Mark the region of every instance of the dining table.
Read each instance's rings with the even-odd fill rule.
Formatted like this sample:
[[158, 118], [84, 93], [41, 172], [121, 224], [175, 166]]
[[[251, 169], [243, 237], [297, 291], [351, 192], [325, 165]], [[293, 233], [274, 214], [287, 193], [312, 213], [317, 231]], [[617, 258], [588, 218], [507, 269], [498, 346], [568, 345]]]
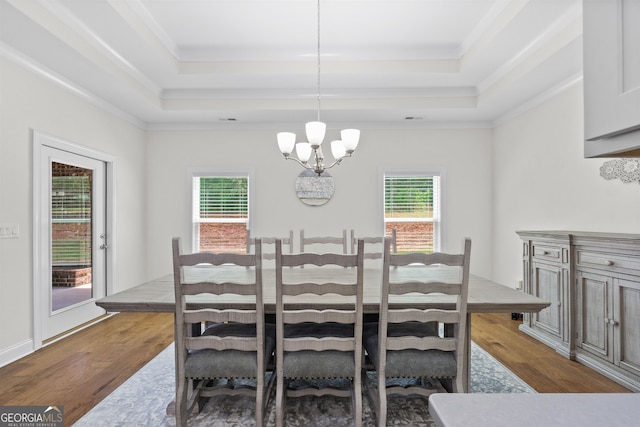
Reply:
[[[472, 274], [469, 279], [469, 286], [466, 323], [465, 354], [467, 362], [462, 374], [465, 391], [469, 391], [471, 313], [536, 313], [549, 306], [551, 302]], [[174, 274], [168, 274], [96, 300], [96, 304], [109, 312], [175, 312]], [[249, 282], [256, 276], [251, 268], [219, 266], [195, 266], [185, 268], [184, 275], [187, 282], [212, 281], [222, 283], [226, 281]], [[337, 267], [320, 267], [310, 266], [306, 268], [284, 268], [283, 273], [289, 281], [312, 282], [329, 277], [337, 283], [351, 281], [356, 269]], [[256, 305], [252, 297], [231, 294], [216, 296], [206, 294], [189, 297], [187, 301], [188, 308], [250, 309]], [[382, 263], [377, 265], [364, 267], [363, 312], [369, 316], [379, 313], [380, 295], [382, 279]], [[455, 307], [455, 298], [447, 295], [422, 295], [408, 294], [390, 298], [389, 306], [393, 308], [436, 308], [451, 309]], [[276, 310], [275, 267], [266, 265], [262, 268], [263, 300], [265, 315], [274, 315]], [[398, 268], [389, 270], [393, 280], [408, 280], [430, 274], [435, 279], [447, 281], [452, 273], [450, 269], [430, 267], [427, 274], [424, 269]], [[308, 308], [318, 304], [318, 300], [307, 295], [301, 295], [289, 302], [293, 307]], [[339, 307], [346, 302], [336, 295], [323, 300], [323, 307]]]

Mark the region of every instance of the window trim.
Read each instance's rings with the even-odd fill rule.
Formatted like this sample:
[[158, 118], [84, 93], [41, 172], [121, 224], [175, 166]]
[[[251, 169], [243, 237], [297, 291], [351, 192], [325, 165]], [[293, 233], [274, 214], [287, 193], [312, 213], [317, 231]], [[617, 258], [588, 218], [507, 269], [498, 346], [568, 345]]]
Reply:
[[[188, 237], [187, 242], [193, 253], [197, 251], [194, 233], [195, 216], [194, 207], [194, 197], [193, 178], [200, 177], [242, 177], [248, 179], [247, 194], [247, 229], [252, 229], [253, 196], [254, 174], [253, 169], [241, 168], [228, 169], [206, 168], [188, 168], [187, 175], [187, 179], [188, 209], [187, 221], [185, 233]], [[199, 222], [223, 222], [215, 219]]]
[[414, 168], [401, 169], [380, 167], [378, 174], [378, 200], [378, 204], [380, 211], [380, 229], [383, 235], [386, 229], [385, 212], [385, 176], [439, 176], [439, 192], [438, 205], [434, 207], [434, 216], [433, 221], [429, 220], [425, 222], [433, 222], [438, 225], [434, 229], [434, 251], [442, 251], [445, 249], [443, 243], [445, 242], [446, 204], [445, 192], [446, 184], [446, 176], [445, 169], [440, 167]]

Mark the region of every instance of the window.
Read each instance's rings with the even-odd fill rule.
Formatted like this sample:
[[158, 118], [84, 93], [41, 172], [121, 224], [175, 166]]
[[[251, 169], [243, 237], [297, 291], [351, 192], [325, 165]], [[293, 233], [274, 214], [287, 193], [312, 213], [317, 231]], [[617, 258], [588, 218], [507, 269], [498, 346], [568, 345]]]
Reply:
[[385, 234], [391, 236], [393, 228], [396, 230], [397, 252], [424, 252], [431, 253], [440, 249], [440, 176], [432, 174], [384, 174], [384, 212]]
[[92, 204], [92, 170], [60, 163], [52, 162], [51, 193], [51, 222], [52, 244], [51, 250], [52, 266], [89, 266], [92, 262], [91, 234]]
[[245, 253], [249, 214], [248, 191], [248, 176], [240, 176], [229, 175], [225, 176], [193, 176], [193, 243], [194, 251], [226, 252]]

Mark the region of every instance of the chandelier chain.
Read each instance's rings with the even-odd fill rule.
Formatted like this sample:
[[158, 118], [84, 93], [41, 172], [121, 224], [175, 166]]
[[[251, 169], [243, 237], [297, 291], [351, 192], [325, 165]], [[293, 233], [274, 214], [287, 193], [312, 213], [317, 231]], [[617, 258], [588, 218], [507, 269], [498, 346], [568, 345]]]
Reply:
[[320, 61], [320, 0], [318, 0], [317, 3], [317, 122], [321, 121], [320, 118], [321, 101], [320, 100], [320, 84], [321, 84], [320, 80], [321, 76]]
[[[320, 0], [317, 0], [317, 118], [316, 122], [311, 121], [306, 123], [305, 128], [308, 142], [302, 142], [296, 143], [296, 135], [292, 132], [279, 132], [277, 136], [279, 148], [285, 159], [294, 161], [307, 170], [311, 170], [319, 176], [328, 169], [340, 164], [344, 158], [351, 157], [358, 144], [360, 133], [359, 129], [342, 129], [341, 134], [341, 139], [331, 141], [331, 152], [335, 161], [327, 166], [323, 163], [324, 157], [321, 146], [323, 140], [325, 136], [326, 124], [321, 121], [320, 113], [321, 107], [321, 19]], [[295, 148], [297, 158], [290, 155]]]

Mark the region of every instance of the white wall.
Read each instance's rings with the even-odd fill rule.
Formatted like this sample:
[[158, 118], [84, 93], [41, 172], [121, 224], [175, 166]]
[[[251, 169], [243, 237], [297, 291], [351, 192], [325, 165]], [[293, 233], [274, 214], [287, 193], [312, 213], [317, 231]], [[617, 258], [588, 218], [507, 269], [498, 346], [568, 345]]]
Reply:
[[296, 178], [302, 169], [292, 161], [285, 161], [277, 148], [275, 131], [162, 131], [148, 132], [148, 212], [148, 254], [149, 276], [154, 277], [171, 272], [170, 241], [173, 236], [182, 236], [186, 248], [190, 239], [190, 217], [188, 171], [192, 168], [214, 171], [251, 170], [253, 179], [252, 233], [257, 236], [284, 235], [292, 228], [297, 242], [299, 228], [303, 228], [311, 234], [338, 234], [344, 228], [353, 228], [361, 235], [379, 235], [383, 232], [380, 170], [427, 171], [437, 169], [444, 172], [445, 223], [443, 249], [459, 250], [464, 236], [473, 238], [472, 271], [485, 277], [491, 277], [491, 217], [492, 213], [491, 174], [491, 129], [432, 130], [362, 130], [360, 144], [354, 156], [330, 171], [335, 180], [335, 196], [325, 205], [316, 208], [304, 205], [296, 198], [294, 188]]
[[285, 161], [277, 149], [274, 130], [220, 131], [144, 131], [8, 61], [2, 59], [0, 80], [0, 223], [19, 223], [21, 238], [0, 240], [0, 324], [6, 325], [0, 335], [0, 364], [6, 354], [30, 341], [32, 333], [31, 129], [37, 130], [117, 157], [116, 207], [117, 241], [115, 281], [116, 292], [171, 271], [170, 240], [174, 235], [190, 240], [189, 169], [217, 171], [251, 170], [254, 201], [251, 227], [256, 235], [279, 235], [305, 227], [311, 233], [337, 233], [343, 228], [355, 228], [359, 234], [378, 234], [382, 231], [380, 170], [439, 171], [444, 172], [444, 249], [457, 249], [464, 235], [473, 238], [472, 272], [512, 287], [521, 279], [521, 245], [515, 230], [534, 229], [559, 229], [640, 233], [640, 185], [601, 179], [598, 169], [606, 159], [583, 159], [582, 87], [578, 83], [544, 103], [492, 129], [410, 130], [362, 130], [361, 144], [353, 157], [331, 171], [336, 183], [335, 198], [323, 207], [308, 207], [295, 198], [294, 182], [301, 169], [293, 162]]
[[32, 130], [37, 130], [116, 157], [116, 219], [118, 248], [115, 259], [116, 269], [114, 278], [117, 291], [135, 285], [146, 279], [145, 272], [145, 188], [144, 159], [145, 153], [144, 132], [128, 122], [116, 117], [9, 60], [0, 58], [0, 199], [0, 223], [18, 223], [20, 228], [19, 239], [0, 239], [0, 324], [2, 328], [0, 335], [0, 364], [30, 347], [33, 336], [32, 265]]
[[493, 186], [494, 200], [493, 239], [494, 243], [493, 264], [493, 281], [515, 287], [518, 280], [522, 280], [521, 245], [516, 230], [568, 230], [634, 233], [640, 234], [640, 185], [633, 183], [626, 184], [619, 180], [606, 180], [599, 176], [599, 168], [607, 159], [583, 159], [583, 109], [582, 86], [581, 82], [535, 108], [499, 126], [494, 129], [494, 165]]

